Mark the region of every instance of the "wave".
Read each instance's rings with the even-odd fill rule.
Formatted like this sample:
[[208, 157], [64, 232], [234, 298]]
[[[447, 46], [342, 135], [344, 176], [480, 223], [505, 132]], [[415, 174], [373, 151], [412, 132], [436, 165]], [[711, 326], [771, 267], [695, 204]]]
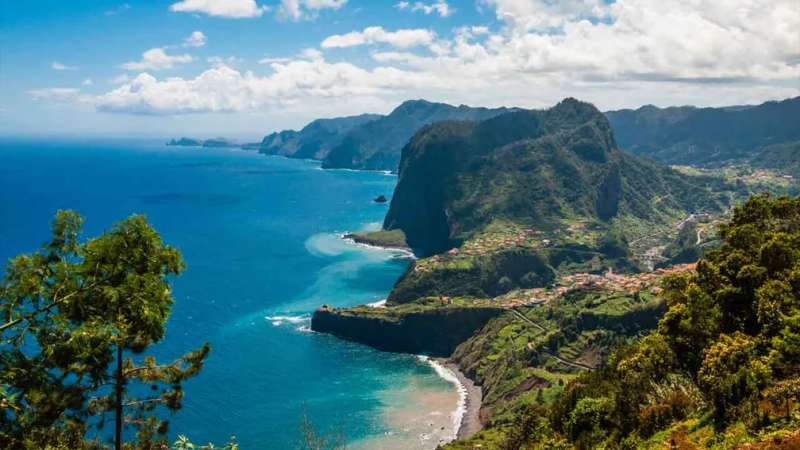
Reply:
[[426, 363], [431, 366], [439, 377], [456, 386], [459, 397], [456, 409], [451, 414], [453, 422], [453, 428], [451, 440], [455, 440], [461, 427], [465, 415], [467, 411], [466, 406], [468, 393], [466, 388], [461, 382], [454, 372], [435, 360], [427, 356], [421, 355], [416, 355], [419, 360]]
[[388, 299], [384, 299], [371, 303], [367, 303], [366, 307], [367, 306], [375, 308], [384, 308], [386, 304], [387, 300]]
[[289, 316], [280, 315], [276, 316], [266, 316], [265, 319], [270, 322], [271, 322], [273, 326], [279, 326], [283, 324], [283, 323], [296, 324], [304, 323], [310, 320], [312, 318], [308, 315], [296, 316]]

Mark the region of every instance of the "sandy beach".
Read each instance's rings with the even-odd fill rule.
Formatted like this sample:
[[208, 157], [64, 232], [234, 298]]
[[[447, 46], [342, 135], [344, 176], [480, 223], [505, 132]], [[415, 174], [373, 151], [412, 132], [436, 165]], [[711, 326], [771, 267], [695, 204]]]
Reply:
[[480, 421], [479, 415], [482, 402], [482, 388], [478, 386], [470, 379], [463, 374], [457, 365], [446, 359], [438, 359], [438, 362], [452, 372], [457, 378], [466, 391], [465, 409], [461, 421], [461, 423], [456, 435], [457, 439], [465, 439], [470, 437], [482, 429], [482, 425]]

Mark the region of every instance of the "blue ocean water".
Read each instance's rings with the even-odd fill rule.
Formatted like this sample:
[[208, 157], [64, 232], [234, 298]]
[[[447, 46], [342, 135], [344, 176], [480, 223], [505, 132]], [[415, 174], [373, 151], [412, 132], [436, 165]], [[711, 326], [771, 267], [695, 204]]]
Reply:
[[175, 303], [165, 340], [153, 350], [160, 359], [169, 360], [209, 340], [213, 352], [200, 375], [186, 384], [184, 408], [170, 420], [170, 435], [185, 434], [195, 441], [223, 443], [233, 435], [244, 449], [295, 448], [301, 414], [305, 411], [319, 429], [343, 435], [350, 442], [381, 442], [382, 437], [403, 435], [387, 418], [387, 409], [398, 407], [409, 384], [440, 392], [454, 389], [414, 356], [383, 353], [308, 331], [310, 313], [321, 304], [344, 306], [381, 300], [409, 263], [391, 252], [361, 248], [339, 240], [339, 233], [378, 226], [387, 206], [372, 203], [374, 196], [391, 194], [396, 178], [380, 173], [320, 170], [317, 163], [266, 156], [240, 150], [167, 147], [162, 142], [109, 140], [35, 140], [5, 139], [0, 142], [0, 260], [36, 249], [49, 235], [49, 222], [57, 209], [75, 209], [86, 217], [85, 237], [95, 236], [132, 213], [144, 213], [168, 243], [180, 248], [189, 267], [174, 283]]

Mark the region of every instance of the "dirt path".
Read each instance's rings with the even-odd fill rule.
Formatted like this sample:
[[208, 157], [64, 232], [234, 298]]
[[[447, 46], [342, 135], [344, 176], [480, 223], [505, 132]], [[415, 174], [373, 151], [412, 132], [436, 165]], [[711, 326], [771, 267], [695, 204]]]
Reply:
[[[576, 361], [572, 361], [564, 359], [548, 351], [540, 350], [540, 352], [553, 358], [563, 364], [573, 367], [586, 370], [594, 370], [597, 368]], [[546, 329], [537, 323], [527, 317], [515, 309], [509, 309], [517, 318], [545, 333]], [[528, 348], [532, 350], [533, 348], [531, 343], [528, 343]]]

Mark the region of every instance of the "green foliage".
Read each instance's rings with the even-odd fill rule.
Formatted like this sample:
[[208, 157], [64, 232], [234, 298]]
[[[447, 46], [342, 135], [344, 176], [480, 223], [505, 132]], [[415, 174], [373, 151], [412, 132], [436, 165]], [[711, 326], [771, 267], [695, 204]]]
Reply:
[[[575, 448], [611, 447], [634, 448], [647, 447], [664, 439], [700, 439], [708, 445], [729, 448], [779, 430], [790, 430], [797, 426], [792, 414], [797, 407], [799, 392], [797, 375], [800, 371], [800, 230], [800, 198], [757, 196], [736, 209], [730, 222], [720, 227], [722, 246], [707, 253], [695, 273], [672, 276], [665, 281], [662, 294], [667, 310], [656, 331], [630, 345], [619, 347], [601, 370], [579, 376], [548, 408], [552, 430], [532, 437], [527, 445], [534, 446], [555, 434], [567, 438]], [[708, 418], [687, 431], [673, 426], [693, 418]]]
[[[159, 365], [152, 356], [140, 356], [148, 347], [162, 339], [173, 300], [167, 277], [179, 274], [185, 267], [180, 254], [176, 249], [163, 243], [159, 235], [142, 216], [133, 216], [118, 223], [107, 233], [85, 242], [78, 240], [83, 219], [75, 212], [59, 210], [53, 223], [51, 240], [35, 253], [19, 256], [9, 261], [0, 292], [0, 312], [5, 323], [0, 326], [0, 381], [2, 400], [0, 419], [0, 441], [3, 447], [37, 448], [48, 445], [87, 448], [98, 445], [84, 439], [89, 423], [103, 427], [108, 412], [115, 420], [115, 446], [122, 448], [122, 427], [133, 427], [137, 439], [124, 444], [125, 448], [151, 448], [164, 443], [167, 422], [157, 417], [156, 408], [179, 410], [183, 396], [182, 382], [198, 373], [210, 350], [207, 344], [169, 364]], [[149, 388], [149, 394], [139, 395], [145, 390], [136, 388], [137, 382]]]
[[400, 105], [388, 115], [353, 128], [344, 136], [323, 160], [323, 168], [346, 168], [376, 170], [397, 170], [401, 155], [401, 150], [411, 137], [423, 126], [436, 122], [452, 120], [483, 120], [510, 111], [510, 108], [473, 108], [462, 105], [458, 107], [441, 103], [434, 103], [423, 100], [409, 100]]
[[757, 106], [737, 108], [710, 108], [676, 107], [661, 109], [650, 105], [634, 110], [611, 111], [606, 113], [612, 125], [616, 137], [622, 148], [640, 154], [673, 164], [687, 164], [700, 165], [754, 156], [764, 145], [797, 141], [800, 137], [800, 130], [797, 126], [796, 119], [800, 113], [800, 96], [780, 101], [772, 101]]
[[703, 210], [720, 211], [728, 200], [718, 192], [736, 189], [718, 179], [683, 175], [661, 164], [619, 151], [607, 119], [592, 105], [570, 98], [547, 110], [510, 112], [481, 122], [442, 122], [421, 129], [404, 148], [397, 186], [384, 225], [385, 229], [403, 229], [411, 247], [424, 256], [440, 253], [475, 237], [496, 221], [508, 221], [523, 227], [550, 232], [561, 228], [566, 221], [580, 221], [599, 229], [598, 233], [606, 235], [598, 248], [615, 257], [628, 257], [625, 230], [615, 228], [615, 223], [628, 217], [652, 225], [671, 224], [677, 215]]

